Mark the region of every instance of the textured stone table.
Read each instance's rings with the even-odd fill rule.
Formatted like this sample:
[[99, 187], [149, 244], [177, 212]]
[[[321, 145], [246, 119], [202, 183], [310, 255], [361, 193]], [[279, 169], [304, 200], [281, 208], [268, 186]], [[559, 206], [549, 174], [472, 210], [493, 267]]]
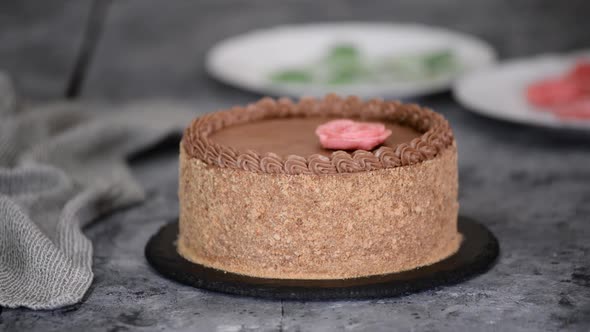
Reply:
[[[461, 284], [398, 298], [367, 301], [309, 302], [268, 301], [236, 297], [193, 289], [162, 278], [148, 266], [143, 256], [145, 242], [159, 228], [177, 215], [177, 153], [174, 141], [134, 161], [134, 169], [148, 190], [148, 200], [143, 204], [115, 213], [96, 222], [85, 230], [95, 245], [95, 280], [83, 303], [58, 310], [37, 312], [24, 309], [3, 309], [0, 315], [0, 331], [143, 331], [166, 330], [193, 331], [307, 330], [432, 331], [590, 331], [590, 134], [539, 129], [497, 122], [468, 113], [446, 93], [418, 100], [447, 116], [454, 127], [459, 146], [461, 213], [474, 218], [488, 226], [499, 237], [502, 253], [496, 266], [486, 274]], [[430, 22], [476, 33], [492, 41], [504, 57], [590, 46], [589, 27], [575, 12], [588, 12], [588, 1], [577, 1], [577, 10], [547, 1], [525, 1], [513, 8], [507, 1], [431, 1], [433, 10], [425, 12], [405, 0], [394, 8], [383, 2], [361, 5], [357, 2], [328, 1], [329, 10], [318, 12], [311, 1], [289, 2], [284, 7], [264, 2], [231, 1], [232, 8], [209, 1], [199, 4], [177, 1], [164, 6], [155, 1], [130, 1], [113, 3], [94, 60], [88, 70], [82, 98], [123, 101], [141, 97], [174, 96], [193, 101], [196, 112], [212, 111], [215, 107], [253, 100], [257, 97], [211, 81], [202, 72], [201, 62], [204, 50], [219, 38], [256, 26], [320, 19], [391, 19]], [[570, 37], [560, 39], [547, 33], [560, 25]], [[226, 25], [213, 27], [216, 16], [224, 14]], [[477, 18], [487, 12], [498, 20]], [[229, 15], [234, 7], [244, 15]], [[466, 15], [456, 12], [465, 3]], [[40, 91], [53, 91], [60, 88], [51, 87]]]

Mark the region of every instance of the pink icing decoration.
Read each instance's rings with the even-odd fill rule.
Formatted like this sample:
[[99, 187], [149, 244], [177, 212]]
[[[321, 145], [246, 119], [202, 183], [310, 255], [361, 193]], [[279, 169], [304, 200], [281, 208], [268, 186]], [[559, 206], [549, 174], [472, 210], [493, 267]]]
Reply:
[[318, 137], [323, 148], [338, 150], [351, 150], [356, 149], [367, 150], [371, 150], [375, 147], [381, 144], [392, 134], [392, 130], [386, 129], [385, 125], [378, 123], [359, 122], [346, 119], [333, 120], [318, 126], [315, 132]]

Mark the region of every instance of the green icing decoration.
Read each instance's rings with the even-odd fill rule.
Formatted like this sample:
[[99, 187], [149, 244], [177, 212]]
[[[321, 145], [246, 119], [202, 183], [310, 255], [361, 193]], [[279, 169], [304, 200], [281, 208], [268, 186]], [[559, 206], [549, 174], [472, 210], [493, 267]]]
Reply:
[[367, 82], [381, 82], [414, 81], [431, 79], [443, 75], [451, 74], [457, 71], [459, 66], [451, 50], [445, 49], [421, 53], [385, 57], [371, 61], [367, 61], [359, 50], [353, 44], [339, 44], [330, 48], [324, 57], [315, 63], [297, 68], [282, 70], [272, 73], [270, 77], [273, 83], [288, 84], [311, 84], [342, 85]]

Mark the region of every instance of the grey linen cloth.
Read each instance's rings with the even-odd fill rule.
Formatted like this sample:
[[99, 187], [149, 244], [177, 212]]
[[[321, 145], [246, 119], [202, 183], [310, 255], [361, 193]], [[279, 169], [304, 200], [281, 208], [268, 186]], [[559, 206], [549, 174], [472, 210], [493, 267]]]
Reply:
[[0, 73], [0, 306], [17, 307], [22, 306], [34, 309], [51, 309], [73, 304], [81, 300], [92, 282], [92, 244], [80, 229], [102, 214], [144, 200], [144, 191], [134, 179], [126, 163], [126, 157], [160, 140], [173, 132], [180, 132], [195, 115], [188, 106], [162, 102], [148, 102], [120, 107], [115, 110], [102, 110], [95, 106], [63, 102], [23, 110], [17, 107], [11, 83], [8, 78]]

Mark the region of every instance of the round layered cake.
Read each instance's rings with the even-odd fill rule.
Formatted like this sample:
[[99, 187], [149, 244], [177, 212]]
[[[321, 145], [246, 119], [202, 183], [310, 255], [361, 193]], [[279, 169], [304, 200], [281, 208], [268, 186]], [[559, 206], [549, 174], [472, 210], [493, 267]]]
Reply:
[[[340, 279], [399, 272], [435, 263], [455, 253], [460, 246], [461, 236], [457, 230], [458, 201], [457, 152], [452, 132], [447, 122], [441, 115], [417, 105], [377, 100], [362, 101], [355, 97], [342, 98], [330, 94], [323, 99], [303, 98], [296, 102], [285, 98], [275, 100], [266, 98], [247, 106], [211, 113], [195, 119], [185, 131], [180, 149], [180, 168], [179, 191], [180, 207], [178, 251], [184, 258], [196, 263], [230, 272], [257, 277], [291, 279]], [[334, 150], [323, 147], [317, 134], [318, 127], [334, 119], [346, 119], [381, 124], [390, 135], [375, 147], [365, 150]]]

